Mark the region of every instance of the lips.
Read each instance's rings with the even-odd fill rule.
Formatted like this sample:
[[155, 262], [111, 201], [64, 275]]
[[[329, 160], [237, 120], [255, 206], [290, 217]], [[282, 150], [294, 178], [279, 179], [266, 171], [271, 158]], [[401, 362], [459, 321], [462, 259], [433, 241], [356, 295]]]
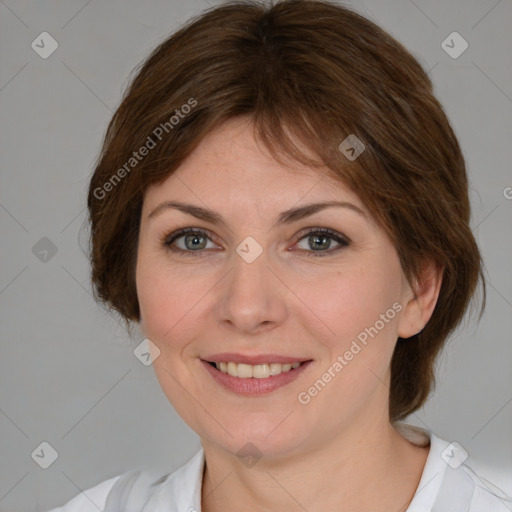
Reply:
[[[297, 379], [303, 371], [307, 369], [313, 361], [311, 359], [304, 360], [297, 366], [297, 359], [291, 358], [287, 356], [267, 355], [261, 356], [243, 356], [239, 354], [218, 354], [214, 356], [209, 356], [213, 359], [219, 359], [222, 361], [208, 361], [201, 358], [201, 364], [214, 380], [224, 388], [239, 395], [249, 396], [260, 395], [269, 393], [290, 383]], [[259, 374], [259, 376], [249, 376], [246, 372], [250, 369], [250, 365], [246, 363], [236, 363], [232, 360], [254, 361], [253, 368], [256, 367], [276, 365], [291, 365], [290, 361], [294, 361], [295, 366], [285, 371], [272, 375]], [[237, 376], [232, 375], [217, 368], [217, 363], [220, 367], [221, 362], [225, 362], [231, 358], [231, 364], [237, 368], [242, 368], [243, 375]], [[262, 361], [272, 361], [269, 363], [262, 363]], [[276, 363], [279, 359], [284, 363]]]

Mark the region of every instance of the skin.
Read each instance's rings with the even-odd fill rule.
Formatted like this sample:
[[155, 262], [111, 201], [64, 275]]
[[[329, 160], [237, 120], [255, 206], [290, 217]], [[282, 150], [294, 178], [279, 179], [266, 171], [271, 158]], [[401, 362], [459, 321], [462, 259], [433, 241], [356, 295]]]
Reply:
[[[252, 125], [246, 117], [230, 120], [210, 133], [172, 176], [146, 190], [142, 211], [135, 281], [141, 310], [141, 330], [161, 352], [152, 364], [163, 391], [183, 420], [200, 436], [206, 460], [202, 491], [203, 512], [246, 510], [277, 511], [404, 511], [418, 486], [429, 448], [415, 446], [395, 431], [389, 421], [388, 402], [391, 357], [398, 336], [407, 338], [420, 331], [431, 316], [440, 289], [441, 273], [427, 266], [424, 279], [415, 284], [415, 295], [402, 272], [397, 253], [384, 231], [374, 223], [360, 199], [341, 183], [326, 177], [321, 171], [290, 163], [290, 167], [276, 162], [254, 137]], [[244, 353], [277, 353], [314, 361], [294, 382], [266, 395], [245, 397], [223, 389], [203, 368], [199, 358], [224, 351]], [[333, 379], [307, 404], [299, 403], [298, 394], [308, 389], [350, 346], [359, 333], [374, 324], [396, 302], [403, 307]], [[348, 201], [363, 211], [362, 215], [349, 208], [330, 207], [289, 225], [271, 227], [281, 211], [304, 204], [331, 200]], [[174, 209], [166, 209], [148, 219], [148, 215], [160, 202], [178, 200], [214, 210], [225, 217], [228, 227], [213, 224]], [[195, 242], [183, 236], [172, 243], [191, 255], [172, 254], [161, 239], [185, 226], [205, 230], [213, 235]], [[235, 250], [248, 235], [254, 238], [264, 251], [253, 263], [247, 263]], [[314, 243], [304, 228], [329, 228], [350, 240], [349, 246], [342, 246], [333, 238]], [[236, 453], [250, 441], [262, 456], [252, 468], [244, 464]], [[312, 256], [323, 251], [324, 257]]]

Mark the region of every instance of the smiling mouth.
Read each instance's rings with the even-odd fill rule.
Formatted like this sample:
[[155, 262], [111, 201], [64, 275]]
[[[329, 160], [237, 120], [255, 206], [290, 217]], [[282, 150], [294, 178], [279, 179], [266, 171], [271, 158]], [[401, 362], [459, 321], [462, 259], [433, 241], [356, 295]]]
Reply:
[[212, 367], [225, 374], [243, 379], [253, 378], [262, 379], [275, 376], [292, 371], [309, 361], [296, 362], [283, 364], [279, 363], [261, 364], [252, 365], [232, 362], [215, 362], [207, 361]]

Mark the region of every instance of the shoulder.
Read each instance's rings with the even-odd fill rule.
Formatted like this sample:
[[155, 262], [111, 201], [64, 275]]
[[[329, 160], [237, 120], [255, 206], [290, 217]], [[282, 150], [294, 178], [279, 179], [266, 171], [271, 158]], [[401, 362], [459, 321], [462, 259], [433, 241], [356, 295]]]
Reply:
[[98, 512], [98, 510], [104, 510], [108, 494], [121, 477], [123, 475], [118, 475], [118, 476], [108, 479], [86, 490], [81, 492], [61, 507], [54, 508], [46, 512]]
[[512, 509], [512, 498], [508, 496], [500, 489], [484, 477], [476, 473], [468, 463], [465, 463], [456, 469], [448, 468], [444, 478], [441, 490], [436, 500], [436, 504], [440, 510], [450, 510], [454, 507], [464, 504], [465, 508], [468, 512], [510, 512]]
[[467, 478], [470, 479], [473, 486], [473, 491], [468, 512], [487, 512], [492, 510], [494, 512], [510, 512], [512, 509], [512, 498], [491, 482], [482, 476], [476, 473], [470, 465], [464, 464], [462, 468]]
[[171, 503], [179, 505], [179, 509], [187, 510], [195, 508], [200, 511], [202, 478], [204, 466], [204, 454], [202, 447], [188, 462], [173, 472], [168, 473], [162, 476], [156, 468], [148, 467], [142, 469], [130, 471], [104, 481], [95, 486], [80, 493], [64, 505], [46, 512], [101, 512], [138, 511], [161, 511], [161, 503]]
[[495, 485], [475, 471], [475, 462], [464, 448], [456, 442], [449, 442], [436, 436], [433, 432], [406, 424], [401, 424], [394, 427], [403, 435], [414, 444], [421, 446], [430, 445], [429, 453], [419, 485], [407, 512], [423, 512], [427, 511], [444, 512], [451, 511], [480, 512], [512, 512], [512, 499]]
[[446, 446], [441, 455], [442, 460], [441, 467], [444, 466], [442, 483], [435, 503], [442, 510], [450, 510], [457, 506], [465, 505], [464, 511], [473, 512], [510, 512], [512, 508], [512, 498], [483, 476], [475, 471], [475, 463], [466, 451], [456, 442], [448, 443], [445, 440]]

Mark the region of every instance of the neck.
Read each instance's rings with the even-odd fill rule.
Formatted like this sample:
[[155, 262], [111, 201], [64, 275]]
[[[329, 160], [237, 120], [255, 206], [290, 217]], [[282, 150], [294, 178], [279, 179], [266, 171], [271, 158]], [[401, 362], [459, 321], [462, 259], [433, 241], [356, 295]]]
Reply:
[[314, 512], [328, 510], [359, 512], [367, 511], [406, 510], [418, 486], [428, 453], [429, 447], [417, 447], [396, 432], [389, 422], [387, 414], [338, 431], [329, 441], [325, 439], [300, 451], [300, 455], [268, 459], [263, 456], [255, 465], [249, 468], [243, 465], [236, 456], [210, 443], [202, 441], [206, 460], [202, 491], [202, 512], [226, 512], [251, 509], [269, 511], [292, 510]]

